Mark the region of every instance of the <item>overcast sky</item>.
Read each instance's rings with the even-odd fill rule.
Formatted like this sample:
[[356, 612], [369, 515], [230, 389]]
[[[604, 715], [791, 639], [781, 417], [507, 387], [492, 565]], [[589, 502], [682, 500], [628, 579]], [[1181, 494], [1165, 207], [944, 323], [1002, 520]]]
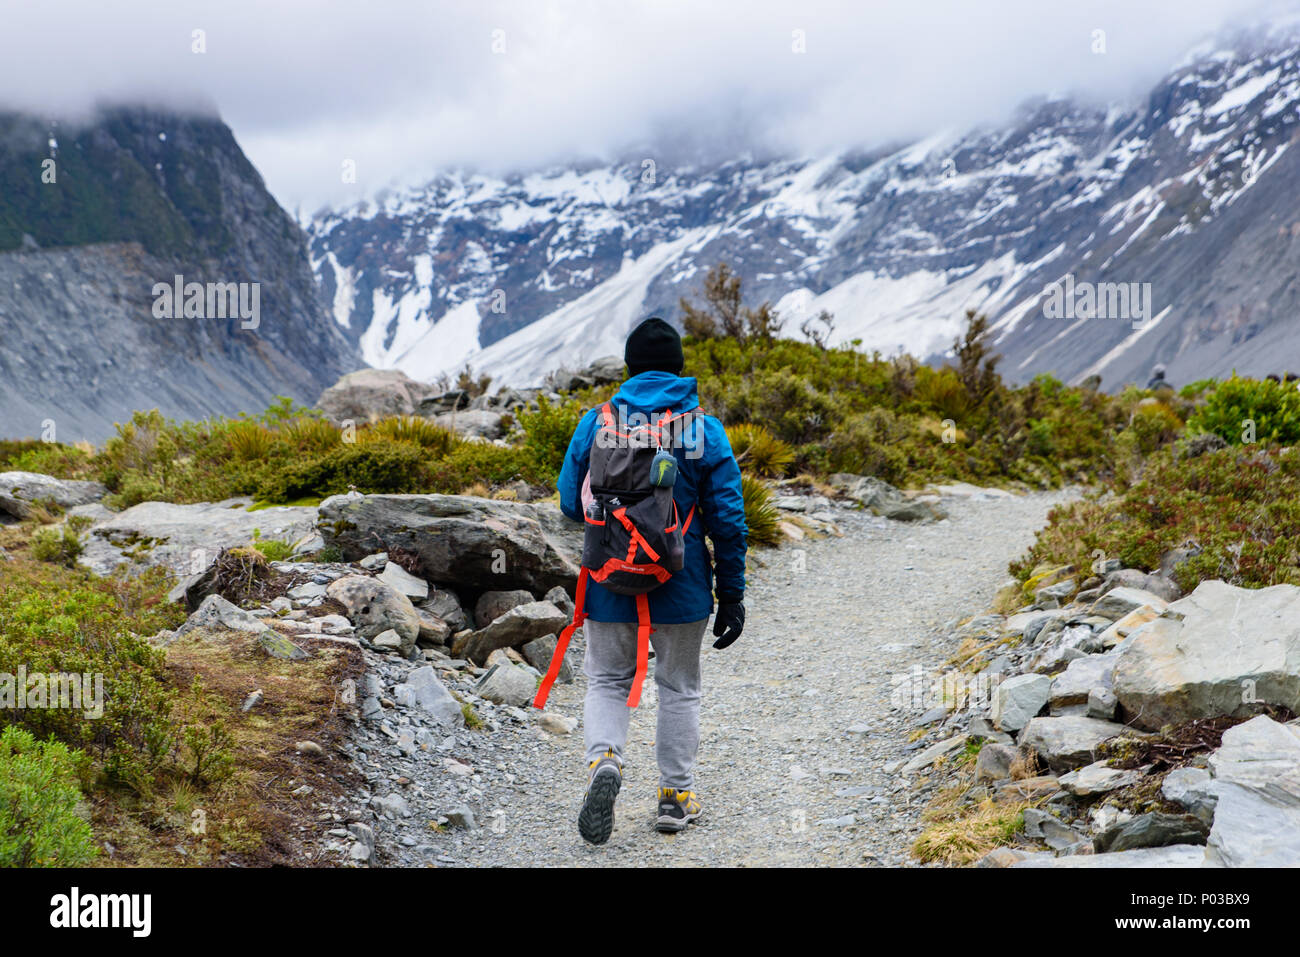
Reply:
[[[440, 167], [462, 165], [500, 171], [684, 140], [727, 152], [745, 146], [805, 153], [839, 146], [893, 141], [999, 118], [1030, 95], [1071, 92], [1107, 99], [1140, 93], [1210, 30], [1260, 15], [1261, 0], [860, 0], [853, 2], [738, 0], [512, 0], [408, 0], [222, 0], [217, 4], [178, 0], [0, 0], [0, 104], [67, 114], [104, 100], [145, 99], [179, 105], [214, 103], [282, 203], [307, 210], [367, 195], [392, 182], [420, 181]], [[343, 160], [356, 161], [357, 183], [342, 183]], [[1291, 0], [1269, 0], [1266, 10], [1296, 7]], [[199, 29], [206, 52], [192, 51]]]

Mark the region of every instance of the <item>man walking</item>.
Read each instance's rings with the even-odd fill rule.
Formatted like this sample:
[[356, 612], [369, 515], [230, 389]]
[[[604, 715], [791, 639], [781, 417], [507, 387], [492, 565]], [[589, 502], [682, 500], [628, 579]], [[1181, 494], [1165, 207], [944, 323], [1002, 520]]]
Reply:
[[[701, 803], [694, 793], [693, 771], [699, 742], [700, 648], [716, 589], [715, 648], [727, 648], [743, 631], [746, 533], [739, 469], [722, 425], [715, 417], [696, 413], [694, 441], [671, 443], [678, 470], [671, 494], [679, 515], [686, 516], [682, 568], [647, 594], [658, 697], [656, 756], [660, 774], [655, 825], [660, 832], [679, 832], [701, 815]], [[637, 599], [588, 581], [585, 596], [586, 674], [588, 681], [584, 717], [588, 786], [578, 821], [581, 836], [591, 844], [605, 844], [613, 830], [615, 801], [622, 782], [622, 761], [630, 719], [629, 696], [637, 666]], [[668, 322], [652, 317], [639, 324], [626, 339], [625, 360], [629, 376], [609, 405], [623, 422], [636, 417], [651, 421], [668, 411], [678, 415], [698, 409], [697, 380], [680, 375], [685, 363], [680, 336]], [[558, 483], [562, 512], [574, 520], [584, 520], [583, 491], [602, 410], [594, 408], [582, 418], [570, 443]], [[713, 543], [713, 562], [705, 542], [706, 533]]]

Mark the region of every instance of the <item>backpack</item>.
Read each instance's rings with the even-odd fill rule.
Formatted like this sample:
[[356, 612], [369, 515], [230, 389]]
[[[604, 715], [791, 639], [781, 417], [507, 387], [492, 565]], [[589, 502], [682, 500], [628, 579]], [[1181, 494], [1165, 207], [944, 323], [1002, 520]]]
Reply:
[[653, 422], [632, 426], [617, 419], [609, 402], [601, 408], [601, 424], [594, 435], [588, 472], [583, 486], [584, 538], [581, 565], [576, 587], [574, 619], [560, 635], [548, 669], [533, 704], [541, 710], [560, 671], [570, 638], [585, 619], [585, 593], [588, 580], [594, 580], [613, 593], [635, 596], [638, 617], [636, 670], [627, 704], [630, 708], [638, 705], [648, 662], [650, 623], [648, 594], [666, 582], [683, 566], [685, 533], [696, 511], [693, 504], [683, 521], [673, 496], [678, 464], [671, 451], [674, 432], [701, 412], [698, 408], [675, 414], [667, 409], [653, 417]]

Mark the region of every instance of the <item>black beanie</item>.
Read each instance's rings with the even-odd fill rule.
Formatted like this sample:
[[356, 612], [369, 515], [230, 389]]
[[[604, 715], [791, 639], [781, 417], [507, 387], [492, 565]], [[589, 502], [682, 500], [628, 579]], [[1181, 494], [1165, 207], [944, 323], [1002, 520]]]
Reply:
[[651, 317], [640, 323], [629, 335], [625, 349], [625, 363], [631, 376], [652, 370], [663, 371], [679, 376], [684, 367], [684, 356], [680, 334], [668, 322], [658, 317]]

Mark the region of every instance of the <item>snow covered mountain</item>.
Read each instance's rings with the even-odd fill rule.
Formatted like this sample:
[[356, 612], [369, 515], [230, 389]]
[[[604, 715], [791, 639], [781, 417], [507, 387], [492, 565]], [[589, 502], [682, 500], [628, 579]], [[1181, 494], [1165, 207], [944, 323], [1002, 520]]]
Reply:
[[676, 318], [679, 296], [694, 295], [707, 269], [724, 260], [744, 277], [748, 301], [773, 300], [795, 335], [801, 320], [827, 308], [835, 317], [834, 341], [859, 339], [863, 348], [932, 356], [946, 350], [972, 307], [993, 317], [1005, 375], [1020, 381], [1046, 370], [1071, 381], [1098, 373], [1107, 387], [1144, 379], [1152, 362], [1165, 361], [1175, 382], [1237, 370], [1254, 374], [1300, 367], [1300, 282], [1300, 156], [1291, 147], [1300, 109], [1300, 36], [1290, 27], [1244, 32], [1194, 51], [1139, 102], [1094, 106], [1059, 97], [1030, 103], [1001, 128], [943, 132], [914, 144], [810, 158], [740, 158], [718, 165], [676, 165], [639, 158], [496, 178], [467, 172], [444, 172], [422, 187], [388, 194], [349, 209], [321, 212], [308, 226], [312, 263], [337, 321], [368, 362], [428, 379], [471, 365], [502, 383], [529, 384], [551, 369], [618, 352], [629, 325], [650, 313]]

